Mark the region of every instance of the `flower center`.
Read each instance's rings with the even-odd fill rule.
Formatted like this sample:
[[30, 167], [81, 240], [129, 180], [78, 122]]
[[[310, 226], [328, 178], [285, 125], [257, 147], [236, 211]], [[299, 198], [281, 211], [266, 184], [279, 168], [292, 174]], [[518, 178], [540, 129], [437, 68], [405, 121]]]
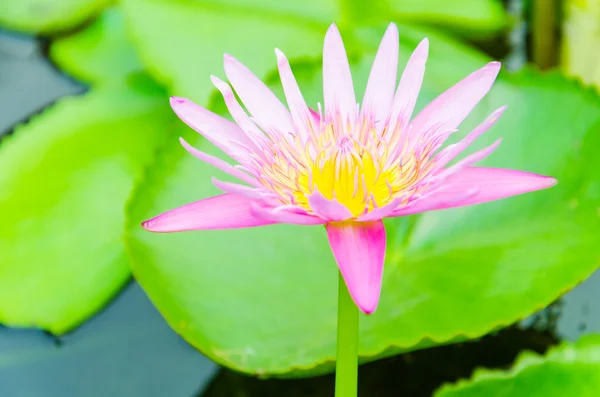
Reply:
[[331, 124], [326, 124], [321, 128], [319, 133], [311, 135], [306, 142], [290, 140], [283, 137], [267, 143], [267, 161], [257, 161], [261, 183], [276, 194], [284, 204], [297, 205], [311, 212], [307, 197], [318, 190], [327, 199], [334, 199], [345, 206], [354, 216], [359, 216], [367, 212], [385, 205], [405, 193], [414, 194], [418, 188], [417, 184], [426, 174], [431, 165], [428, 155], [418, 156], [409, 150], [405, 153], [404, 142], [391, 142], [385, 138], [385, 131], [381, 134], [372, 128], [363, 128], [352, 134], [341, 133]]

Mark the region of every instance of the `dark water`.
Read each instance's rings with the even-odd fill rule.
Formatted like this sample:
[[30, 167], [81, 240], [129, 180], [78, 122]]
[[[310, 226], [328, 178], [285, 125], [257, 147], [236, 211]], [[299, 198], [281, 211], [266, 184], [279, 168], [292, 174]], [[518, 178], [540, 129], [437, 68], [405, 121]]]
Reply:
[[[187, 345], [169, 329], [137, 284], [131, 283], [110, 306], [77, 330], [59, 340], [40, 331], [0, 328], [0, 396], [15, 397], [143, 396], [148, 397], [282, 397], [333, 396], [333, 376], [326, 376], [304, 380], [260, 380], [219, 368]], [[565, 296], [558, 304], [524, 322], [473, 342], [429, 349], [361, 366], [359, 395], [373, 397], [404, 396], [427, 397], [442, 383], [469, 376], [474, 367], [503, 367], [510, 364], [519, 351], [527, 349], [543, 352], [560, 338], [575, 339], [584, 333], [600, 332], [600, 271]], [[62, 75], [43, 57], [42, 45], [32, 39], [0, 32], [0, 135], [10, 132], [15, 124], [24, 121], [62, 96], [84, 92], [85, 88]]]

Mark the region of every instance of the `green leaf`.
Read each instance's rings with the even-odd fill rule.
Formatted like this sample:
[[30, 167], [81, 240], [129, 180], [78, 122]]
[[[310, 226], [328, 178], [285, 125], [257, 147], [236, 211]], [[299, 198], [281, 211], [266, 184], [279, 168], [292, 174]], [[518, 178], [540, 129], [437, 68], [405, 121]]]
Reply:
[[452, 385], [445, 386], [435, 393], [435, 397], [477, 397], [481, 396], [492, 397], [562, 397], [566, 396], [589, 397], [596, 397], [600, 388], [600, 335], [591, 335], [581, 338], [576, 344], [566, 343], [553, 349], [544, 356], [528, 352], [521, 355], [517, 360], [515, 365], [509, 371], [502, 371], [482, 369], [476, 372], [471, 380], [464, 380]]
[[[298, 4], [285, 5], [283, 1], [271, 12], [265, 11], [272, 2], [264, 0], [244, 6], [234, 6], [234, 0], [230, 4], [218, 2], [201, 2], [190, 0], [123, 0], [123, 7], [134, 38], [134, 43], [150, 73], [159, 81], [169, 87], [173, 94], [192, 98], [205, 104], [214, 88], [209, 78], [211, 74], [222, 75], [223, 52], [230, 52], [262, 77], [275, 67], [273, 49], [277, 47], [289, 49], [287, 55], [292, 58], [320, 56], [323, 37], [327, 25], [309, 21], [292, 13], [282, 12], [301, 9]], [[322, 2], [314, 0], [308, 3], [303, 12], [309, 16], [314, 12], [318, 15], [328, 9]]]
[[508, 18], [501, 1], [495, 0], [422, 0], [418, 1], [410, 0], [390, 0], [389, 4], [396, 18], [409, 22], [432, 25], [452, 29], [464, 34], [476, 35], [479, 40], [482, 33], [487, 35], [498, 32], [507, 26]]
[[114, 0], [3, 0], [0, 3], [0, 25], [12, 29], [25, 32], [48, 35], [66, 31], [75, 28], [96, 15], [105, 7]]
[[128, 79], [138, 75], [143, 71], [143, 67], [138, 59], [134, 49], [127, 37], [123, 16], [120, 8], [108, 8], [90, 26], [85, 29], [66, 37], [60, 38], [52, 42], [49, 53], [52, 61], [56, 63], [60, 69], [78, 79], [91, 84], [121, 84]]
[[150, 94], [154, 88], [143, 91], [131, 89], [93, 91], [82, 97], [66, 98], [27, 124], [17, 128], [14, 135], [5, 139], [0, 147], [0, 214], [2, 221], [0, 235], [0, 324], [39, 327], [57, 334], [66, 332], [99, 310], [118, 290], [129, 277], [128, 263], [122, 242], [125, 203], [144, 166], [150, 162], [163, 134], [164, 124], [172, 117], [164, 93]]
[[[370, 3], [345, 0], [339, 1], [330, 0], [290, 1], [260, 0], [245, 1], [241, 0], [212, 1], [182, 0], [123, 0], [124, 10], [137, 48], [145, 65], [154, 78], [170, 88], [173, 94], [192, 98], [201, 103], [206, 103], [213, 88], [209, 78], [210, 74], [222, 75], [222, 57], [224, 52], [232, 53], [262, 78], [275, 68], [273, 48], [283, 48], [290, 60], [320, 58], [324, 33], [330, 23], [335, 22], [343, 29], [356, 29], [365, 24], [384, 25], [392, 21], [411, 21], [449, 25], [454, 28], [459, 26], [464, 30], [481, 32], [498, 30], [505, 23], [505, 16], [502, 6], [495, 0], [458, 0], [454, 1], [434, 0], [415, 2], [410, 0]], [[351, 34], [345, 34], [346, 43], [349, 48], [360, 51], [361, 47], [355, 48]], [[346, 14], [358, 14], [356, 23], [341, 18]]]
[[[389, 244], [381, 303], [375, 315], [362, 318], [360, 354], [365, 361], [405, 351], [479, 336], [533, 314], [588, 276], [598, 267], [597, 231], [600, 227], [597, 206], [600, 195], [600, 160], [595, 152], [600, 142], [600, 102], [596, 96], [557, 74], [540, 75], [527, 71], [517, 75], [502, 75], [490, 95], [485, 98], [462, 128], [462, 134], [501, 105], [508, 104], [510, 108], [494, 128], [476, 142], [479, 148], [503, 136], [503, 143], [485, 165], [521, 169], [557, 177], [560, 183], [553, 189], [482, 205], [387, 221]], [[127, 246], [134, 274], [172, 327], [198, 349], [221, 364], [246, 372], [265, 375], [299, 376], [332, 370], [335, 349], [336, 309], [336, 269], [323, 228], [282, 225], [242, 230], [196, 232], [159, 235], [143, 231], [138, 223], [168, 209], [218, 193], [209, 181], [212, 175], [224, 177], [209, 166], [186, 154], [174, 140], [170, 149], [166, 149], [132, 199]], [[484, 63], [485, 58], [436, 38], [432, 42], [421, 105]], [[321, 99], [320, 72], [306, 63], [294, 68], [309, 104]], [[354, 66], [356, 86], [364, 88], [372, 57]], [[400, 57], [405, 61], [415, 45], [403, 40]], [[214, 148], [198, 138], [195, 145], [215, 154]], [[197, 134], [182, 126], [182, 135], [189, 139]]]

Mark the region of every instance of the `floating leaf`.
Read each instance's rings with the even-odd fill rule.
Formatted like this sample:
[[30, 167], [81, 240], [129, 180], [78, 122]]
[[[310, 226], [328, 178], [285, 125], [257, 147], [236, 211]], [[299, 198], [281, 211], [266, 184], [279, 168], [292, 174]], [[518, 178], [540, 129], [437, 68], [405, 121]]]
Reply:
[[580, 339], [576, 344], [566, 343], [553, 349], [544, 356], [528, 352], [521, 355], [514, 366], [509, 371], [487, 370], [483, 369], [475, 372], [473, 379], [445, 386], [435, 393], [435, 397], [503, 397], [507, 396], [516, 397], [563, 397], [567, 396], [588, 397], [596, 397], [600, 388], [600, 335], [590, 335]]
[[144, 166], [149, 163], [164, 132], [164, 123], [172, 118], [163, 93], [155, 95], [130, 89], [93, 91], [84, 96], [64, 99], [26, 125], [17, 128], [14, 135], [5, 139], [0, 147], [0, 210], [0, 253], [0, 323], [15, 326], [39, 327], [60, 334], [74, 327], [103, 307], [129, 277], [128, 263], [122, 242], [125, 203]]
[[[462, 134], [501, 105], [508, 104], [509, 109], [493, 129], [477, 141], [481, 147], [503, 136], [502, 146], [486, 161], [487, 165], [522, 169], [558, 177], [559, 185], [553, 189], [468, 208], [441, 211], [387, 222], [389, 239], [387, 262], [380, 306], [374, 315], [362, 318], [360, 353], [364, 361], [436, 344], [477, 337], [528, 316], [583, 280], [599, 266], [600, 252], [596, 244], [600, 221], [597, 205], [600, 195], [600, 161], [595, 151], [600, 143], [600, 100], [558, 74], [540, 75], [525, 71], [517, 75], [502, 75], [489, 96], [485, 98], [462, 129]], [[197, 348], [216, 361], [240, 371], [266, 375], [297, 376], [332, 370], [335, 351], [336, 307], [336, 269], [323, 228], [282, 225], [244, 230], [212, 231], [157, 235], [141, 230], [139, 222], [171, 208], [218, 193], [209, 180], [218, 172], [188, 155], [173, 141], [134, 196], [130, 210], [130, 228], [127, 244], [135, 275], [172, 327]], [[457, 46], [443, 46], [439, 54], [433, 42], [420, 105], [486, 62]], [[295, 68], [309, 104], [320, 100], [320, 72], [305, 64], [305, 68]], [[371, 59], [365, 60], [354, 66], [356, 85], [364, 87]], [[401, 57], [405, 59], [414, 46], [402, 40]], [[196, 146], [214, 153], [212, 146], [197, 138]], [[182, 126], [184, 137], [195, 134]]]
[[105, 7], [113, 1], [111, 0], [3, 0], [0, 3], [0, 24], [10, 29], [31, 33], [42, 34], [52, 34], [72, 29], [95, 16]]
[[418, 1], [410, 0], [395, 0], [389, 2], [390, 6], [396, 17], [404, 21], [409, 22], [430, 24], [457, 30], [462, 33], [473, 34], [477, 33], [480, 40], [482, 33], [487, 34], [494, 33], [506, 27], [508, 19], [501, 1], [493, 0], [422, 0]]
[[[206, 102], [214, 88], [209, 78], [211, 74], [222, 75], [223, 52], [232, 53], [261, 76], [274, 68], [273, 49], [277, 47], [289, 49], [289, 56], [293, 58], [319, 56], [322, 48], [322, 41], [327, 25], [314, 23], [285, 14], [278, 14], [274, 12], [292, 7], [283, 5], [277, 7], [273, 13], [264, 12], [264, 6], [253, 8], [249, 6], [237, 7], [223, 3], [207, 3], [190, 0], [123, 0], [123, 5], [137, 47], [148, 70], [157, 80], [166, 85], [177, 95], [190, 97], [202, 103]], [[319, 2], [311, 1], [318, 8], [322, 7]]]
[[[330, 23], [335, 22], [346, 28], [342, 14], [355, 12], [361, 14], [366, 3], [346, 0], [338, 1], [330, 0], [290, 1], [260, 0], [244, 1], [240, 0], [212, 1], [178, 0], [123, 0], [125, 12], [134, 38], [134, 43], [150, 73], [158, 80], [170, 88], [173, 94], [192, 98], [201, 103], [206, 103], [213, 88], [209, 78], [210, 74], [222, 75], [222, 57], [224, 52], [232, 53], [262, 78], [273, 69], [273, 48], [285, 49], [289, 59], [310, 58], [320, 58], [324, 33]], [[493, 31], [503, 24], [505, 19], [502, 7], [496, 0], [466, 0], [458, 1], [428, 0], [423, 2], [403, 1], [368, 3], [369, 23], [385, 25], [392, 20], [445, 23], [453, 26], [464, 25], [464, 29]], [[353, 45], [350, 35], [345, 35], [348, 48], [361, 50]], [[351, 25], [353, 30], [365, 21], [363, 17]]]
[[133, 47], [128, 40], [122, 12], [117, 8], [108, 8], [88, 28], [76, 33], [53, 41], [50, 47], [50, 57], [62, 70], [83, 81], [94, 84], [122, 84], [127, 78], [142, 72], [144, 68], [139, 61]]

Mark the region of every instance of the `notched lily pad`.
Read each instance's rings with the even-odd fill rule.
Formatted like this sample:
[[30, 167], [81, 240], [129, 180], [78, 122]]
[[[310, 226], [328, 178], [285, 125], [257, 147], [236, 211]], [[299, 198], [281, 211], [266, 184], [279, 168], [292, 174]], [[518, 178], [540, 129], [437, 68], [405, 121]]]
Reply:
[[110, 4], [113, 0], [3, 0], [0, 3], [0, 25], [12, 29], [29, 33], [48, 35], [69, 30], [75, 28], [99, 13], [102, 9]]
[[17, 128], [13, 136], [6, 138], [0, 146], [0, 215], [2, 222], [0, 237], [0, 323], [13, 326], [42, 328], [57, 334], [66, 332], [99, 310], [118, 290], [130, 275], [122, 241], [125, 203], [145, 166], [150, 162], [165, 132], [165, 124], [172, 118], [163, 92], [154, 95], [129, 89], [92, 91], [84, 96], [65, 98], [27, 124]]
[[566, 396], [589, 397], [596, 397], [600, 388], [600, 335], [590, 335], [584, 337], [576, 343], [566, 343], [553, 349], [543, 357], [539, 355], [529, 352], [522, 354], [511, 369], [504, 371], [482, 369], [475, 372], [471, 380], [464, 380], [454, 384], [444, 386], [435, 393], [435, 397], [502, 397], [506, 396], [517, 397], [562, 397]]
[[127, 36], [124, 18], [121, 9], [114, 7], [105, 10], [90, 26], [85, 29], [68, 36], [60, 38], [52, 42], [50, 48], [50, 57], [61, 69], [76, 78], [94, 85], [114, 85], [123, 84], [127, 79], [142, 73], [144, 69], [139, 60], [136, 53]]
[[[390, 239], [381, 302], [376, 314], [361, 319], [360, 353], [364, 361], [405, 351], [477, 337], [523, 318], [544, 307], [597, 269], [600, 257], [596, 236], [600, 226], [597, 205], [600, 195], [600, 161], [595, 153], [600, 141], [600, 102], [597, 96], [557, 74], [541, 75], [527, 71], [516, 75], [501, 75], [496, 85], [460, 129], [462, 135], [501, 105], [508, 104], [509, 108], [497, 125], [478, 140], [473, 151], [503, 137], [503, 144], [483, 165], [520, 169], [558, 177], [559, 185], [549, 190], [466, 208], [442, 211], [387, 222]], [[322, 228], [280, 225], [254, 229], [157, 235], [143, 231], [138, 223], [170, 208], [218, 193], [210, 182], [210, 175], [222, 175], [188, 155], [173, 140], [135, 194], [129, 211], [130, 225], [127, 244], [134, 274], [172, 327], [188, 341], [217, 362], [240, 371], [264, 375], [301, 376], [332, 370], [335, 350], [336, 307], [336, 268]], [[420, 106], [484, 63], [459, 47], [447, 45], [439, 55], [432, 45]], [[312, 104], [320, 98], [319, 70], [305, 66], [298, 75], [308, 102]], [[356, 86], [366, 83], [370, 59], [354, 66]], [[215, 149], [198, 138], [195, 145], [208, 152]], [[414, 47], [402, 42], [403, 60]], [[449, 58], [454, 63], [451, 73], [443, 73]], [[185, 139], [196, 134], [182, 126]]]

